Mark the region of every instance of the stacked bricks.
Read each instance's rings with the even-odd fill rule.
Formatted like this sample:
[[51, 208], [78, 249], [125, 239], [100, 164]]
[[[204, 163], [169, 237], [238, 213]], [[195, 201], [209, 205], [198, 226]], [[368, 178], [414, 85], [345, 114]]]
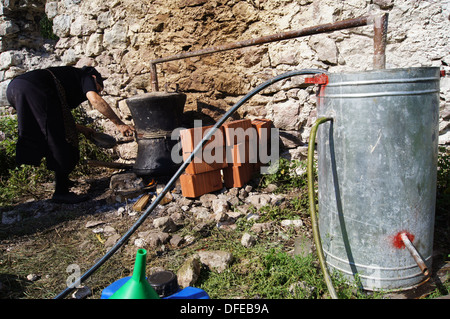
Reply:
[[[194, 157], [191, 162], [187, 167], [185, 173], [180, 176], [181, 187], [183, 196], [191, 198], [199, 197], [204, 194], [219, 190], [224, 186], [228, 188], [241, 187], [245, 185], [251, 178], [254, 171], [260, 167], [260, 162], [257, 156], [258, 146], [269, 147], [270, 143], [270, 128], [273, 123], [269, 120], [264, 119], [252, 120], [244, 119], [224, 123], [212, 136], [212, 137]], [[188, 158], [198, 144], [213, 126], [203, 126], [180, 131], [181, 143], [184, 161]], [[265, 133], [263, 128], [269, 128]]]
[[[183, 196], [193, 198], [218, 190], [222, 189], [223, 186], [221, 173], [221, 169], [228, 165], [225, 160], [225, 153], [223, 127], [217, 129], [209, 141], [206, 142], [201, 151], [196, 154], [189, 165], [186, 168], [185, 173], [180, 176], [181, 187]], [[206, 126], [202, 127], [197, 127], [180, 131], [181, 144], [184, 162], [190, 156], [196, 146], [213, 126]], [[220, 155], [220, 150], [222, 150], [222, 155], [218, 160], [212, 161], [203, 159], [204, 155], [208, 154], [215, 157], [214, 151]]]
[[227, 154], [228, 166], [223, 169], [223, 174], [224, 184], [226, 188], [241, 187], [243, 186], [251, 179], [253, 171], [253, 166], [250, 162], [250, 157], [251, 153], [250, 146], [254, 147], [256, 140], [256, 136], [252, 136], [244, 133], [250, 133], [255, 131], [247, 129], [252, 128], [251, 120], [247, 119], [233, 121], [223, 124]]

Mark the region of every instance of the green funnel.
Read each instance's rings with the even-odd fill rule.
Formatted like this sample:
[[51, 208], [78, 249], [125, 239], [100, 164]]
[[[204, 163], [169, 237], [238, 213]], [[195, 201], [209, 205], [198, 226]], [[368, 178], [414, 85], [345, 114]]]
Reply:
[[144, 249], [138, 249], [136, 257], [134, 269], [133, 274], [129, 280], [112, 295], [109, 299], [160, 299], [159, 296], [154, 289], [146, 279], [146, 259], [147, 251]]

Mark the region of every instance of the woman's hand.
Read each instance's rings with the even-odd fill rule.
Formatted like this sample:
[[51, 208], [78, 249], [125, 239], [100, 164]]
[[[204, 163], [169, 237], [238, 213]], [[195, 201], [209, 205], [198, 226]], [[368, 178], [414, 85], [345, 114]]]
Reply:
[[124, 124], [120, 124], [116, 126], [122, 134], [122, 135], [126, 137], [133, 136], [135, 132], [135, 129], [131, 126]]
[[123, 136], [127, 137], [129, 136], [133, 136], [135, 129], [132, 127], [123, 123], [122, 121], [115, 113], [109, 105], [97, 92], [93, 91], [88, 91], [86, 96], [89, 101], [94, 107], [96, 109], [113, 123], [114, 123]]

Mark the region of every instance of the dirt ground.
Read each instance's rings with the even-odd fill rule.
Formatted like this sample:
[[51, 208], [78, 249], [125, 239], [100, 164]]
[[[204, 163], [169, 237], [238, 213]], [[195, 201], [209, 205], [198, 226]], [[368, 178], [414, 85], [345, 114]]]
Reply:
[[[109, 203], [107, 199], [110, 178], [113, 170], [105, 170], [87, 180], [78, 180], [73, 190], [80, 193], [87, 193], [91, 197], [88, 201], [75, 205], [54, 204], [49, 201], [53, 190], [53, 184], [44, 185], [39, 193], [22, 198], [14, 207], [0, 207], [4, 219], [0, 227], [0, 298], [5, 299], [27, 298], [25, 299], [53, 298], [65, 288], [68, 275], [66, 267], [71, 261], [85, 270], [106, 252], [104, 245], [105, 238], [92, 235], [92, 230], [86, 228], [87, 222], [100, 220], [112, 226], [122, 235], [140, 217], [127, 214], [131, 204], [123, 203]], [[432, 274], [430, 279], [418, 287], [406, 291], [391, 293], [385, 298], [396, 299], [415, 299], [429, 297], [432, 292], [438, 290], [445, 296], [440, 298], [449, 298], [445, 283], [449, 281], [450, 267], [449, 231], [450, 217], [447, 210], [441, 210], [436, 217], [434, 253]], [[91, 277], [96, 277], [97, 286], [107, 286], [112, 279], [130, 275], [121, 268], [117, 269], [107, 263]], [[120, 250], [120, 256], [111, 257], [116, 263], [133, 265], [136, 247], [126, 247]], [[37, 289], [25, 292], [33, 279], [27, 276], [35, 274], [41, 283]], [[21, 265], [14, 264], [15, 273], [8, 273], [8, 263], [22, 263]], [[99, 298], [101, 291], [98, 289], [92, 293], [94, 298]], [[16, 219], [15, 221], [5, 223], [5, 218]], [[39, 265], [38, 270], [31, 265]], [[10, 256], [14, 253], [14, 262]], [[181, 248], [179, 254], [183, 254]]]

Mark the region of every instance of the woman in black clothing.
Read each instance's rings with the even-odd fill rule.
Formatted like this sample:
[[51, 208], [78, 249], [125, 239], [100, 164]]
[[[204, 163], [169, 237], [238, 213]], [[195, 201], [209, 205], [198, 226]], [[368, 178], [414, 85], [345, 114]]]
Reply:
[[48, 169], [55, 172], [55, 191], [52, 198], [55, 202], [74, 203], [86, 200], [85, 196], [77, 195], [69, 191], [70, 186], [69, 175], [79, 161], [78, 132], [88, 135], [92, 133], [92, 130], [75, 124], [70, 110], [87, 100], [101, 113], [115, 124], [119, 131], [125, 136], [131, 136], [135, 129], [123, 123], [107, 103], [99, 94], [103, 88], [103, 78], [94, 67], [77, 68], [69, 66], [64, 66], [30, 71], [18, 76], [11, 81], [7, 89], [7, 100], [16, 109], [18, 121], [18, 140], [16, 148], [16, 162], [20, 164], [39, 165], [42, 158], [45, 156]]

